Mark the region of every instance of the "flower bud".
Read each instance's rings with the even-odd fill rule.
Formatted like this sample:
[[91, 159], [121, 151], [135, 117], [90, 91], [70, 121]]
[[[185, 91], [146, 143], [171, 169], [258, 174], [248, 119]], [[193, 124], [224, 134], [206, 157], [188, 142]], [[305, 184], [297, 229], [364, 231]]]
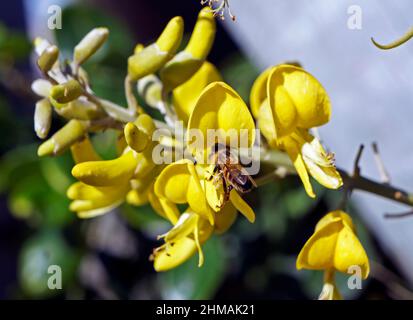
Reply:
[[52, 108], [50, 102], [46, 99], [42, 99], [36, 103], [34, 117], [34, 125], [35, 131], [38, 137], [42, 139], [46, 138], [50, 129], [51, 125], [52, 117]]
[[150, 137], [144, 132], [134, 125], [134, 124], [130, 122], [125, 125], [124, 132], [125, 138], [127, 143], [133, 150], [137, 152], [141, 152], [148, 146], [150, 139]]
[[56, 45], [51, 45], [44, 50], [39, 57], [37, 61], [37, 63], [39, 67], [42, 72], [48, 72], [53, 66], [56, 62], [59, 56], [59, 50]]
[[117, 158], [112, 160], [90, 161], [80, 163], [74, 166], [72, 170], [72, 175], [83, 183], [93, 186], [106, 186], [121, 185], [127, 183], [132, 177], [137, 165], [137, 161], [132, 151], [130, 151]]
[[149, 115], [145, 114], [140, 114], [134, 122], [135, 125], [148, 136], [151, 137], [156, 128], [152, 118]]
[[50, 46], [50, 43], [45, 39], [40, 37], [36, 37], [33, 42], [35, 51], [38, 56], [40, 56], [43, 52], [44, 50]]
[[65, 118], [71, 120], [69, 119], [88, 120], [92, 120], [100, 118], [104, 116], [105, 114], [102, 109], [101, 109], [95, 104], [91, 102], [86, 99], [82, 99], [85, 97], [81, 97], [77, 99], [65, 104], [61, 104], [51, 99], [51, 102], [55, 109], [56, 113]]
[[74, 143], [79, 140], [85, 135], [86, 131], [85, 125], [81, 121], [75, 120], [71, 120], [63, 127], [58, 131], [49, 139], [39, 146], [38, 151], [38, 156], [56, 155], [61, 153], [71, 146]]
[[104, 43], [107, 40], [109, 33], [108, 29], [102, 27], [100, 28], [96, 28], [90, 31], [80, 42], [74, 49], [74, 62], [78, 65], [82, 64], [96, 52]]
[[50, 93], [50, 97], [59, 103], [67, 103], [76, 99], [82, 94], [83, 90], [81, 86], [77, 80], [72, 79], [67, 82], [63, 84], [56, 85], [52, 87]]
[[215, 19], [209, 8], [203, 8], [200, 13], [188, 44], [184, 50], [176, 55], [173, 59], [168, 62], [161, 71], [160, 76], [165, 88], [163, 89], [167, 92], [177, 87], [192, 77], [202, 65], [204, 61], [209, 53], [215, 38], [216, 26]]
[[43, 97], [49, 97], [52, 86], [52, 85], [48, 80], [42, 79], [37, 79], [33, 81], [31, 87], [32, 91], [37, 95]]
[[169, 60], [176, 51], [181, 42], [184, 28], [182, 17], [176, 17], [170, 20], [170, 21], [156, 42], [141, 50], [128, 58], [128, 73], [132, 81], [138, 80], [145, 76], [155, 72], [159, 69]]

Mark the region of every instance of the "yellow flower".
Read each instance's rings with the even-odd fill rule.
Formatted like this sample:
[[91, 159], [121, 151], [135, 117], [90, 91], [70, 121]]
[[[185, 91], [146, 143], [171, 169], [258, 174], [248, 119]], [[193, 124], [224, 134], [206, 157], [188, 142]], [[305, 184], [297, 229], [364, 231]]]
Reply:
[[[179, 203], [188, 203], [192, 210], [201, 215], [213, 225], [213, 212], [218, 212], [225, 204], [225, 191], [221, 179], [211, 179], [214, 164], [208, 164], [208, 158], [211, 153], [211, 149], [217, 141], [233, 147], [233, 141], [237, 141], [237, 147], [241, 146], [240, 141], [247, 141], [245, 147], [250, 147], [254, 144], [255, 132], [255, 127], [253, 119], [246, 105], [235, 91], [223, 82], [212, 82], [201, 93], [191, 113], [188, 125], [188, 134], [187, 139], [188, 147], [200, 161], [196, 165], [187, 159], [169, 165], [162, 171], [155, 184], [155, 193], [162, 199], [165, 211], [176, 217], [177, 208], [173, 205]], [[234, 189], [229, 192], [229, 201], [253, 223], [255, 217], [254, 212], [242, 199]], [[211, 136], [209, 130], [214, 130], [215, 136]], [[192, 137], [193, 132], [198, 134]], [[197, 141], [192, 140], [197, 137]]]
[[342, 180], [334, 165], [333, 156], [326, 153], [319, 141], [308, 132], [311, 128], [323, 125], [329, 121], [331, 114], [331, 107], [330, 100], [324, 88], [313, 76], [301, 68], [296, 66], [284, 64], [267, 69], [256, 80], [251, 91], [250, 100], [252, 113], [257, 119], [262, 133], [272, 148], [277, 148], [286, 151], [293, 162], [309, 196], [315, 197], [309, 178], [309, 174], [327, 188], [336, 189], [342, 185]]
[[348, 273], [351, 266], [356, 266], [360, 267], [363, 279], [367, 278], [370, 269], [367, 255], [362, 245], [357, 238], [353, 224], [349, 215], [342, 211], [338, 210], [329, 213], [320, 220], [317, 225], [314, 233], [306, 243], [302, 249], [297, 259], [296, 265], [297, 269], [326, 270], [336, 270], [344, 273]]
[[[155, 269], [159, 271], [167, 270], [176, 266], [188, 259], [198, 249], [200, 259], [198, 264], [202, 266], [203, 258], [200, 244], [206, 241], [212, 232], [221, 233], [226, 231], [235, 220], [237, 210], [241, 212], [250, 222], [254, 222], [255, 218], [254, 212], [238, 193], [235, 189], [231, 189], [227, 200], [222, 179], [216, 179], [213, 173], [215, 165], [201, 162], [195, 164], [192, 160], [183, 159], [168, 165], [164, 168], [155, 181], [154, 190], [159, 202], [162, 211], [174, 226], [164, 237], [166, 243], [154, 251], [153, 258], [155, 262]], [[194, 144], [189, 133], [188, 137], [190, 150], [204, 161], [211, 152], [211, 148], [215, 143], [217, 137], [221, 143], [230, 144], [235, 138], [237, 143], [243, 139], [248, 143], [243, 147], [251, 147], [254, 142], [255, 127], [254, 122], [246, 105], [235, 91], [223, 82], [213, 82], [202, 91], [189, 117], [188, 130], [194, 130], [203, 134], [196, 136], [202, 140]], [[188, 209], [181, 215], [179, 211], [177, 204], [188, 204]], [[216, 130], [218, 135], [209, 140], [208, 130]]]

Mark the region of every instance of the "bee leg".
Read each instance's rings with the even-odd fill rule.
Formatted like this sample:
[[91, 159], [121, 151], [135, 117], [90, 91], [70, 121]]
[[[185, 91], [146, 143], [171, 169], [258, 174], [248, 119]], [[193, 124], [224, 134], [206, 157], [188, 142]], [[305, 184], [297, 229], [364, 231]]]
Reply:
[[231, 185], [230, 184], [226, 190], [225, 197], [225, 201], [229, 201], [230, 195], [231, 190], [232, 192], [233, 186]]
[[223, 183], [223, 188], [225, 193], [224, 196], [224, 203], [228, 201], [229, 201], [230, 192], [232, 188], [232, 186], [231, 185], [227, 185], [227, 183], [225, 179], [225, 178], [222, 179]]

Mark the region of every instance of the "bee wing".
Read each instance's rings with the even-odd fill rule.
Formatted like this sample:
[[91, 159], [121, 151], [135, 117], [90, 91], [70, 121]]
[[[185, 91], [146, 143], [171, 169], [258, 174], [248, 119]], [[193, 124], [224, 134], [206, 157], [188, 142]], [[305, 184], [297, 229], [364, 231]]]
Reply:
[[237, 184], [241, 185], [241, 186], [245, 185], [248, 181], [248, 176], [241, 172], [243, 171], [238, 169], [233, 170], [235, 169], [231, 170], [230, 169], [230, 174], [233, 181]]
[[245, 176], [247, 180], [249, 180], [256, 189], [257, 187], [257, 185], [253, 178], [252, 178], [248, 172], [244, 167], [240, 166], [241, 175]]

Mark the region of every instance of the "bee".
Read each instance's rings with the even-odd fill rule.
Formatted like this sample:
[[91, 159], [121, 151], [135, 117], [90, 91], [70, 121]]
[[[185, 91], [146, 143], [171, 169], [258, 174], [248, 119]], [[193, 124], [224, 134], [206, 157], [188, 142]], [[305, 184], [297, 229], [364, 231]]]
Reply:
[[215, 165], [209, 180], [215, 179], [216, 183], [220, 178], [225, 194], [225, 202], [229, 200], [229, 196], [232, 189], [244, 194], [251, 191], [254, 187], [258, 187], [255, 182], [241, 163], [240, 165], [239, 157], [232, 152], [230, 147], [220, 143], [215, 143], [209, 156], [210, 161]]

